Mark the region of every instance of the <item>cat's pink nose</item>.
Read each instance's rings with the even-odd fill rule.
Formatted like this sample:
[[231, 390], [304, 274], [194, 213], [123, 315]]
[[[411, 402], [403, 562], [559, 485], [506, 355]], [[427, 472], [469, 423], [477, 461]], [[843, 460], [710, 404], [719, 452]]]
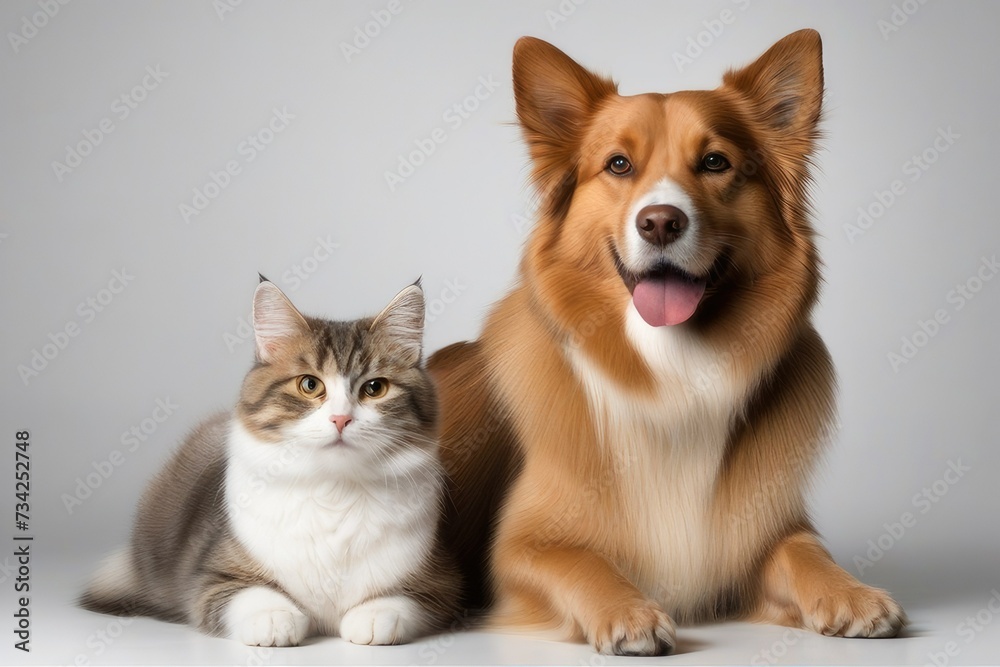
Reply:
[[334, 423], [339, 433], [343, 433], [343, 432], [347, 425], [353, 421], [351, 417], [347, 415], [330, 415], [330, 421]]

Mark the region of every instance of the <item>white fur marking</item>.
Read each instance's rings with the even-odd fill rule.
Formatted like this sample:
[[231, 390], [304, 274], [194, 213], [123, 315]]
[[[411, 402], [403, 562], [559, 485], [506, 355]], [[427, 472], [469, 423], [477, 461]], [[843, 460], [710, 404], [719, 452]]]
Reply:
[[243, 590], [235, 594], [228, 603], [225, 613], [225, 626], [229, 636], [250, 646], [297, 646], [309, 633], [309, 619], [288, 598], [277, 591], [263, 586], [255, 586]]
[[423, 623], [420, 618], [421, 610], [413, 600], [400, 596], [392, 596], [368, 601], [348, 611], [341, 620], [340, 633], [342, 638], [355, 644], [380, 645], [407, 643], [423, 632]]
[[[393, 455], [391, 467], [384, 459], [373, 462], [369, 453], [356, 448], [325, 447], [306, 441], [280, 445], [259, 441], [234, 419], [229, 440], [230, 453], [226, 482], [227, 506], [232, 526], [238, 539], [316, 623], [318, 633], [334, 635], [345, 612], [380, 591], [393, 588], [425, 560], [433, 544], [442, 474], [433, 454], [416, 448]], [[336, 429], [323, 414], [326, 427]]]
[[[700, 247], [701, 225], [698, 212], [692, 200], [685, 190], [670, 178], [665, 177], [657, 181], [653, 188], [639, 198], [630, 209], [624, 222], [625, 228], [626, 247], [621, 259], [629, 269], [639, 273], [643, 272], [660, 261], [666, 260], [680, 268], [693, 274], [700, 274], [708, 270], [709, 265], [703, 265], [704, 259]], [[641, 237], [636, 227], [636, 220], [640, 209], [650, 205], [673, 205], [688, 215], [689, 227], [676, 241], [661, 249], [649, 243]]]
[[697, 607], [701, 598], [713, 588], [713, 537], [707, 529], [710, 503], [732, 420], [749, 389], [737, 382], [731, 360], [711, 349], [683, 327], [653, 327], [645, 324], [630, 302], [626, 316], [626, 334], [657, 380], [657, 389], [648, 397], [637, 397], [622, 390], [578, 349], [568, 347], [567, 354], [586, 391], [600, 440], [614, 459], [628, 507], [622, 518], [639, 538], [627, 558], [631, 569], [626, 573], [645, 593], [662, 604], [669, 613]]
[[138, 584], [132, 564], [130, 547], [125, 547], [114, 552], [104, 559], [90, 583], [89, 589], [98, 599], [107, 599], [124, 596], [136, 592]]

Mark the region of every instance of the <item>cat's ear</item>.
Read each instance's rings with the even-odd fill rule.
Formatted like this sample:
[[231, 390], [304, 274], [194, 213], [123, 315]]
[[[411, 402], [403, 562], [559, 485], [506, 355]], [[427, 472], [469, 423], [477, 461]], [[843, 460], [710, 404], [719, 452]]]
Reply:
[[309, 326], [305, 319], [278, 287], [263, 279], [254, 292], [252, 317], [256, 343], [256, 352], [258, 360], [270, 363], [292, 340], [309, 332]]
[[380, 333], [386, 342], [399, 350], [403, 362], [415, 364], [420, 361], [422, 353], [423, 333], [425, 314], [425, 302], [419, 278], [415, 283], [400, 291], [386, 307], [374, 318], [369, 330]]

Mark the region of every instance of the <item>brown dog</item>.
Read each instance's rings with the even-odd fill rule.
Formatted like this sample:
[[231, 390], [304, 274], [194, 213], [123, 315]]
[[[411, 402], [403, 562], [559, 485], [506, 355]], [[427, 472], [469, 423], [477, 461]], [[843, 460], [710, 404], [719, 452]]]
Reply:
[[727, 74], [717, 90], [619, 96], [614, 82], [593, 74], [547, 43], [523, 37], [514, 50], [513, 78], [517, 112], [530, 152], [543, 210], [528, 243], [516, 286], [490, 313], [479, 341], [449, 346], [430, 359], [444, 410], [443, 457], [452, 480], [453, 511], [448, 530], [471, 583], [469, 606], [495, 604], [491, 617], [500, 627], [552, 631], [565, 638], [584, 638], [603, 654], [650, 655], [670, 652], [675, 644], [674, 623], [731, 617], [799, 626], [833, 636], [893, 637], [905, 622], [903, 611], [885, 592], [863, 585], [834, 563], [807, 518], [803, 495], [833, 412], [835, 376], [827, 351], [809, 320], [820, 283], [806, 191], [823, 95], [821, 43], [817, 32], [804, 30], [783, 38], [753, 64]]

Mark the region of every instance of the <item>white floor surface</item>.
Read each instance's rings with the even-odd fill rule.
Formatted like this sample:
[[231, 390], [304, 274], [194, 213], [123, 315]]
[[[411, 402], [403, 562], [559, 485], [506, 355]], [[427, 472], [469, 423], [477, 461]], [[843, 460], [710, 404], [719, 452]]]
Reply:
[[[738, 623], [680, 628], [678, 654], [660, 658], [619, 658], [596, 655], [586, 646], [481, 632], [457, 632], [434, 637], [410, 645], [390, 647], [356, 647], [337, 638], [314, 638], [301, 647], [278, 649], [249, 648], [232, 641], [204, 636], [189, 628], [145, 618], [123, 619], [91, 613], [72, 607], [72, 601], [93, 560], [82, 558], [71, 563], [43, 561], [32, 564], [31, 653], [15, 650], [12, 630], [4, 631], [3, 664], [48, 665], [358, 665], [449, 665], [526, 664], [550, 665], [728, 664], [955, 665], [1000, 664], [1000, 569], [991, 564], [935, 567], [911, 571], [894, 571], [890, 580], [871, 582], [888, 587], [907, 610], [911, 622], [903, 637], [887, 640], [837, 639], [780, 627]], [[15, 602], [10, 579], [0, 603], [12, 608], [2, 614], [10, 620]]]

